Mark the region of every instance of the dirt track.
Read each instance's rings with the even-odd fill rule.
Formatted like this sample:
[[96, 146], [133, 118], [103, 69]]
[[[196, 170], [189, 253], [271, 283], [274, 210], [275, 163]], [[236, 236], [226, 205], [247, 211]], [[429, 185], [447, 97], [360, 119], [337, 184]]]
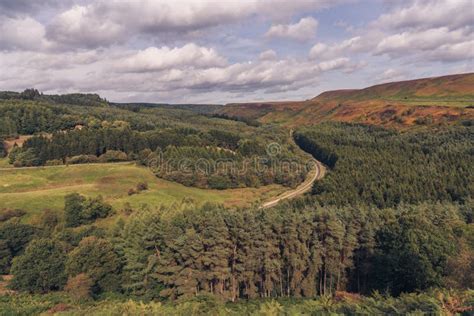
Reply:
[[[264, 203], [259, 207], [262, 209], [269, 208], [275, 206], [282, 201], [290, 199], [302, 195], [307, 192], [311, 190], [314, 182], [324, 177], [326, 170], [325, 166], [320, 162], [316, 160], [309, 154], [307, 156], [311, 156], [312, 168], [308, 173], [306, 178], [304, 182], [300, 184], [297, 188], [283, 193], [276, 197], [271, 200]], [[294, 142], [293, 135], [293, 131], [291, 128], [290, 133], [290, 141], [293, 142], [299, 149], [299, 146]]]
[[282, 201], [286, 200], [302, 195], [307, 192], [310, 191], [314, 182], [324, 177], [326, 169], [319, 161], [314, 160], [313, 168], [309, 171], [308, 175], [304, 182], [294, 189], [289, 191], [285, 192], [271, 200], [264, 203], [260, 208], [269, 208], [275, 206]]

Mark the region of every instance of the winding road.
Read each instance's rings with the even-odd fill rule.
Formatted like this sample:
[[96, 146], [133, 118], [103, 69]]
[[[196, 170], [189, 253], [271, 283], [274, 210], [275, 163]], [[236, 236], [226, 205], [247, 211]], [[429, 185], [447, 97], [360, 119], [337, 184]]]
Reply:
[[273, 199], [262, 204], [260, 208], [263, 209], [273, 207], [285, 200], [288, 200], [302, 195], [307, 192], [311, 190], [314, 182], [324, 177], [326, 170], [323, 164], [318, 161], [313, 159], [313, 167], [308, 173], [307, 177], [304, 182], [294, 189], [283, 193]]
[[[320, 162], [314, 159], [310, 154], [307, 154], [311, 157], [307, 165], [311, 165], [311, 169], [310, 169], [304, 182], [294, 189], [287, 191], [268, 201], [264, 203], [260, 206], [260, 209], [264, 209], [276, 206], [278, 204], [283, 201], [291, 199], [302, 195], [307, 192], [311, 190], [314, 182], [318, 180], [323, 178], [326, 172], [325, 166]], [[299, 148], [299, 146], [294, 142], [293, 137], [293, 130], [290, 130], [290, 138], [293, 143]]]
[[[310, 169], [308, 173], [304, 182], [294, 189], [284, 192], [277, 196], [263, 203], [260, 207], [262, 209], [273, 207], [277, 205], [281, 202], [287, 200], [300, 196], [307, 192], [311, 190], [314, 182], [324, 177], [326, 170], [325, 166], [320, 162], [316, 160], [309, 154], [307, 154], [309, 158], [308, 162], [306, 165]], [[31, 167], [9, 168], [0, 168], [0, 171], [10, 171], [26, 169], [37, 169], [60, 168], [68, 167], [64, 165], [59, 166], [49, 166]], [[290, 130], [290, 140], [299, 148], [293, 139], [293, 130]], [[131, 162], [117, 162], [116, 164], [131, 164]], [[98, 163], [87, 164], [90, 165], [98, 165]], [[71, 165], [69, 166], [73, 167], [76, 165]]]

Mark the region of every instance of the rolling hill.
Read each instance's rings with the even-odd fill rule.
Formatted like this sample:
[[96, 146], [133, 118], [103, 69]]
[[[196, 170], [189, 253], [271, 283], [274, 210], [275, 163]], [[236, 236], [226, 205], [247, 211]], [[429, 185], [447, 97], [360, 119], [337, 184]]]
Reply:
[[267, 123], [272, 122], [290, 126], [308, 125], [327, 120], [342, 121], [349, 121], [399, 127], [409, 126], [416, 124], [432, 124], [474, 119], [474, 73], [470, 73], [381, 84], [361, 89], [327, 91], [310, 100], [289, 102], [248, 103], [228, 104], [220, 110], [221, 114], [229, 116], [256, 120]]
[[[147, 168], [138, 166], [130, 162], [102, 164], [87, 164], [64, 166], [57, 166], [38, 168], [2, 168], [2, 159], [0, 159], [0, 212], [9, 209], [20, 209], [26, 211], [25, 222], [32, 222], [46, 209], [61, 213], [64, 207], [64, 196], [71, 193], [79, 193], [88, 197], [103, 196], [104, 200], [112, 205], [119, 216], [121, 210], [128, 205], [135, 209], [139, 209], [142, 204], [152, 208], [157, 208], [163, 205], [168, 206], [186, 199], [200, 205], [206, 202], [220, 203], [228, 207], [238, 207], [248, 206], [282, 193], [285, 189], [278, 185], [263, 186], [257, 189], [253, 188], [244, 188], [224, 190], [207, 190], [185, 186], [177, 183], [158, 178]], [[149, 185], [149, 189], [139, 194], [131, 195], [127, 193], [129, 189], [134, 187], [140, 182], [145, 182]]]

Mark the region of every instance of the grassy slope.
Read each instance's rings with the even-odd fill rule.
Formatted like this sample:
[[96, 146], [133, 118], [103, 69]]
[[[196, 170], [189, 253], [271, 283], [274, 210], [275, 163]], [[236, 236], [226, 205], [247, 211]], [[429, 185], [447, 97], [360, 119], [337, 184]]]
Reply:
[[242, 116], [268, 123], [278, 123], [289, 126], [295, 126], [312, 124], [327, 120], [350, 121], [393, 126], [412, 126], [418, 117], [431, 117], [433, 123], [456, 121], [462, 119], [474, 119], [474, 109], [466, 107], [474, 104], [474, 74], [456, 75], [383, 84], [359, 90], [340, 90], [324, 92], [312, 100], [296, 102], [251, 103], [229, 104], [223, 108], [222, 113], [231, 116]]
[[[257, 189], [236, 189], [219, 191], [215, 190], [206, 190], [188, 187], [172, 182], [156, 178], [149, 169], [137, 166], [131, 163], [124, 164], [110, 164], [76, 165], [29, 169], [22, 169], [0, 170], [0, 210], [4, 208], [21, 208], [28, 212], [26, 220], [30, 220], [45, 209], [60, 211], [63, 207], [65, 195], [73, 192], [77, 192], [87, 196], [94, 196], [101, 195], [118, 210], [122, 208], [127, 201], [133, 207], [138, 207], [144, 204], [154, 207], [161, 205], [169, 205], [188, 197], [199, 203], [203, 203], [207, 201], [224, 204], [228, 206], [242, 206], [277, 194], [283, 191], [282, 187], [274, 185]], [[137, 183], [144, 181], [149, 184], [149, 190], [133, 196], [128, 196], [128, 189], [135, 187]]]

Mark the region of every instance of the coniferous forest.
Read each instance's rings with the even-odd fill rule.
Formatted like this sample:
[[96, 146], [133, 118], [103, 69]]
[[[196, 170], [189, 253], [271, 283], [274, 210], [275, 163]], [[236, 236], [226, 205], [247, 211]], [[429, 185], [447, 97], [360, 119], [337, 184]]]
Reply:
[[[186, 198], [169, 206], [144, 204], [139, 207], [114, 208], [101, 196], [88, 196], [75, 192], [65, 194], [61, 213], [39, 208], [34, 216], [23, 210], [0, 207], [0, 274], [8, 277], [7, 295], [0, 295], [0, 314], [13, 315], [36, 314], [57, 309], [70, 314], [152, 315], [229, 314], [352, 314], [471, 313], [474, 299], [473, 158], [474, 128], [467, 122], [410, 129], [402, 131], [361, 124], [327, 122], [291, 131], [275, 124], [258, 124], [213, 113], [215, 106], [156, 106], [148, 104], [112, 104], [95, 95], [46, 96], [32, 89], [19, 94], [2, 93], [0, 103], [0, 155], [12, 167], [67, 168], [71, 165], [132, 162], [147, 169], [157, 177], [195, 188], [216, 189], [256, 188], [277, 184], [288, 189], [299, 187], [309, 170], [302, 168], [310, 155], [324, 164], [327, 170], [323, 178], [315, 181], [309, 193], [280, 203], [274, 207], [228, 207], [215, 203], [200, 204]], [[5, 144], [20, 135], [29, 137], [22, 145], [7, 149]], [[132, 194], [147, 190], [148, 184], [140, 183]]]

